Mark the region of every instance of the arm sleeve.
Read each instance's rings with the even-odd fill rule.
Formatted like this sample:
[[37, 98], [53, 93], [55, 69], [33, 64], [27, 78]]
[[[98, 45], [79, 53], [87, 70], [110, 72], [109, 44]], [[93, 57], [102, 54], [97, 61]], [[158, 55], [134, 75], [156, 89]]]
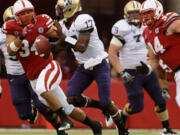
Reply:
[[87, 33], [85, 32], [91, 33], [93, 30], [95, 26], [95, 23], [93, 19], [90, 15], [86, 14], [81, 14], [83, 15], [79, 15], [75, 21], [75, 26], [78, 32], [79, 31], [81, 33]]

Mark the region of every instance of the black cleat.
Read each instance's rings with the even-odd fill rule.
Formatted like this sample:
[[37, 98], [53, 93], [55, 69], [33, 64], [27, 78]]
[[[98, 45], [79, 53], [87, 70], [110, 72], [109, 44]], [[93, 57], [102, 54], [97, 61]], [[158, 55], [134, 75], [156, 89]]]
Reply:
[[163, 131], [162, 135], [180, 135], [180, 134], [179, 134], [175, 132], [171, 130], [173, 129], [167, 128], [169, 129], [164, 128]]
[[69, 134], [65, 131], [57, 131], [57, 135], [67, 135]]
[[93, 131], [94, 135], [102, 135], [102, 124], [100, 122], [96, 121], [94, 121], [92, 126], [91, 127]]
[[128, 129], [123, 129], [125, 130], [118, 130], [119, 135], [130, 135], [128, 131]]

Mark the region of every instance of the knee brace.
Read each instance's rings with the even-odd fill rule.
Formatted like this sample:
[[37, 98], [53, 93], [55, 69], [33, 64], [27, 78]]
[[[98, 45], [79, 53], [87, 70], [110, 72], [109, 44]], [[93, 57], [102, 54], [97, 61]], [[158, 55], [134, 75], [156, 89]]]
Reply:
[[165, 111], [166, 109], [166, 104], [158, 104], [160, 105], [155, 105], [155, 112], [160, 113]]
[[138, 113], [142, 111], [144, 107], [142, 106], [136, 107], [135, 105], [134, 107], [129, 103], [125, 105], [124, 109], [126, 113], [130, 115], [133, 114]]
[[67, 97], [68, 104], [69, 103], [75, 105], [73, 106], [82, 107], [86, 107], [88, 102], [88, 100], [85, 96], [81, 95], [79, 96], [71, 96]]

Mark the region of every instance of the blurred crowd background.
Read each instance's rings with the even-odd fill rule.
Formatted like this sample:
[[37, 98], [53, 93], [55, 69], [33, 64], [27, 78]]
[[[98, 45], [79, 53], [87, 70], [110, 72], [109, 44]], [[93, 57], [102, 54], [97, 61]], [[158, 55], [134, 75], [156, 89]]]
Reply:
[[[92, 15], [94, 18], [98, 29], [99, 35], [104, 44], [105, 50], [108, 50], [109, 44], [111, 37], [111, 28], [114, 23], [118, 20], [123, 18], [123, 11], [125, 4], [130, 0], [81, 0], [82, 4], [82, 7], [84, 11]], [[70, 79], [70, 78], [78, 65], [74, 58], [73, 54], [72, 54], [70, 49], [65, 50], [59, 49], [57, 47], [56, 52], [53, 46], [53, 50], [54, 57], [61, 65], [61, 67], [63, 71], [63, 79]], [[54, 8], [57, 0], [30, 0], [34, 6], [37, 14], [41, 14], [44, 13], [49, 15], [54, 19], [56, 19], [55, 12]], [[174, 11], [180, 14], [180, 0], [160, 0], [162, 3], [164, 7], [165, 13], [167, 12]], [[0, 22], [0, 26], [2, 26], [3, 22], [2, 18], [4, 10], [8, 7], [12, 5], [17, 0], [0, 0], [0, 17], [1, 15]], [[1, 72], [0, 77], [2, 78], [6, 78], [6, 72], [5, 67], [3, 61], [3, 57], [0, 57], [1, 65]], [[113, 68], [111, 71], [111, 75], [112, 79], [117, 79], [117, 74], [116, 72]], [[143, 2], [143, 0], [142, 0], [138, 0], [136, 1]]]

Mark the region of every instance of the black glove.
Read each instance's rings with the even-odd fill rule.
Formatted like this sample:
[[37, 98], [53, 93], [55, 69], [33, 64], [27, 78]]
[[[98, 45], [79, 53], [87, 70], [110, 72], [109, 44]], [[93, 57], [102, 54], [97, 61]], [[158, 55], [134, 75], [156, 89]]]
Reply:
[[130, 75], [128, 72], [124, 71], [123, 71], [119, 73], [124, 83], [131, 83], [133, 81], [134, 77], [135, 76]]
[[151, 69], [150, 65], [145, 64], [144, 62], [140, 61], [141, 65], [142, 66], [137, 66], [136, 69], [137, 74], [148, 75], [152, 72], [152, 67]]
[[167, 100], [171, 98], [169, 94], [169, 92], [168, 88], [162, 88], [161, 94], [164, 99]]

